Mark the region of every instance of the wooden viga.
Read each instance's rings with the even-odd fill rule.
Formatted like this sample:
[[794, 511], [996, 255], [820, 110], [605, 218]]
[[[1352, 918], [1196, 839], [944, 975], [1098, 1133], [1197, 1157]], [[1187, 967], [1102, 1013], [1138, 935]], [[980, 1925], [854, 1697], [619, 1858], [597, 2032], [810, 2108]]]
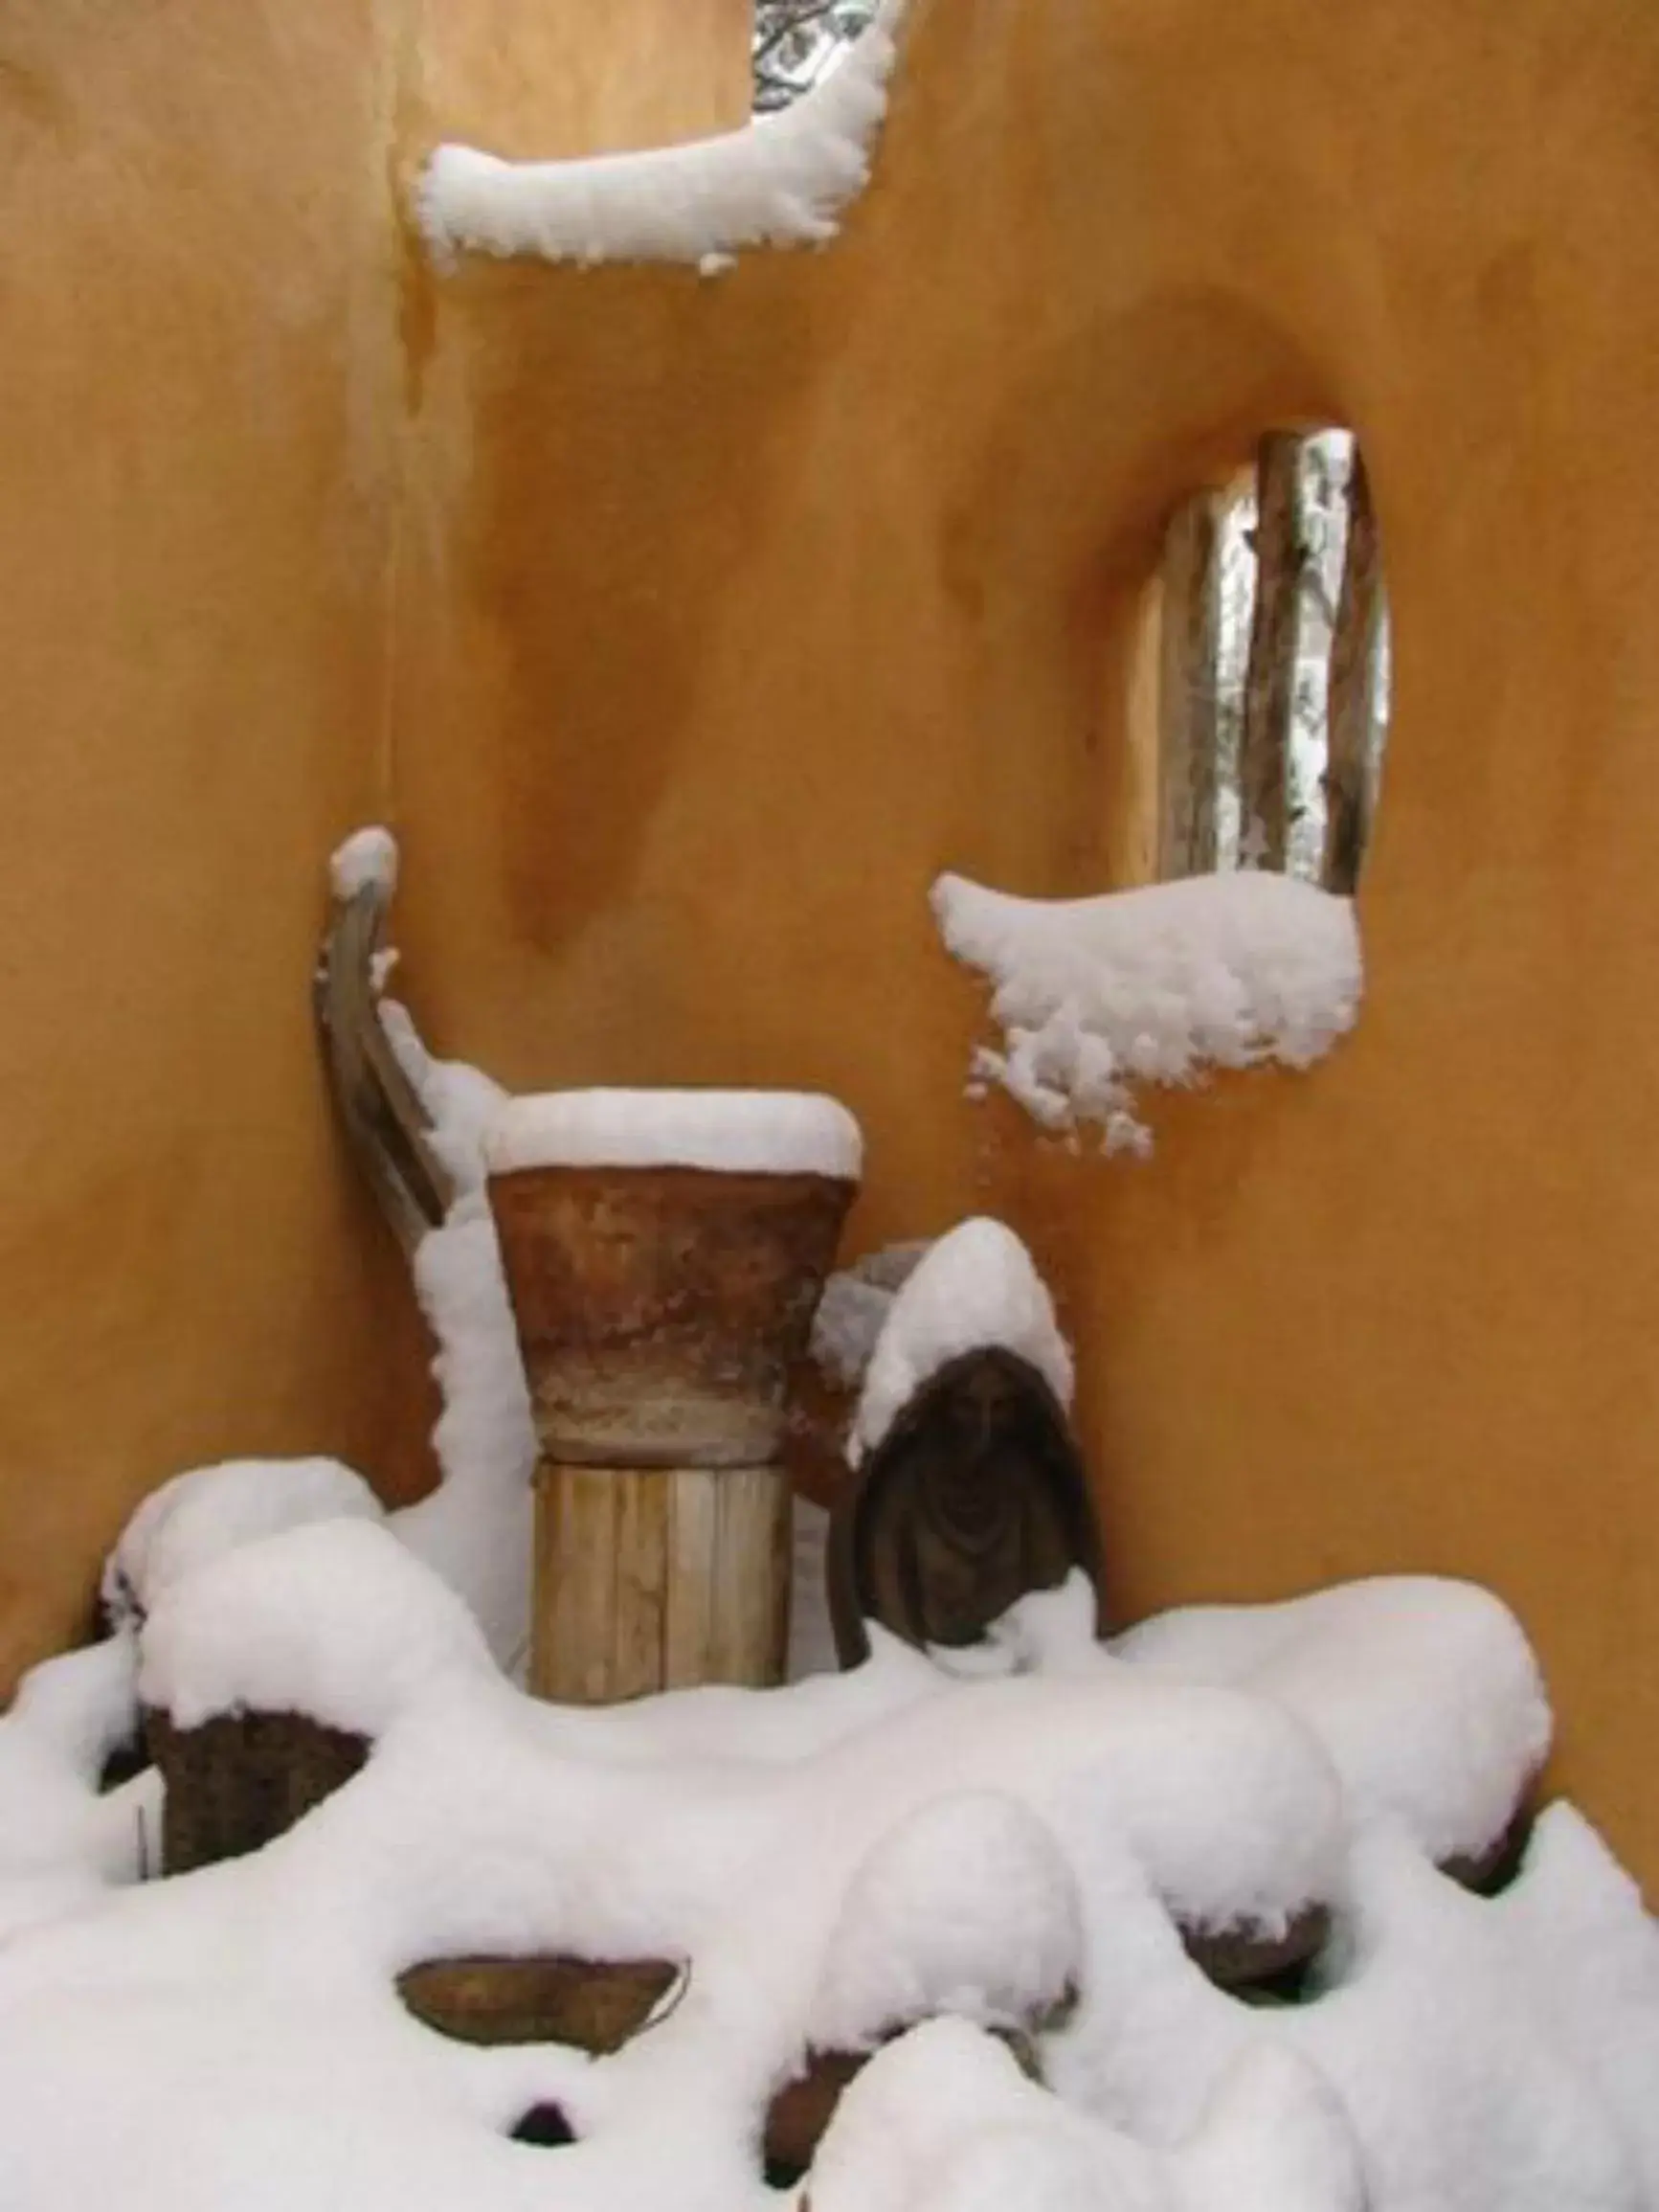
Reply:
[[858, 1125], [834, 1100], [787, 1093], [586, 1092], [513, 1100], [486, 1143], [489, 1191], [540, 1442], [530, 1687], [551, 1701], [594, 1704], [706, 1682], [766, 1686], [782, 1681], [788, 1634], [791, 1485], [782, 1458], [788, 1373], [799, 1361], [861, 1169]]

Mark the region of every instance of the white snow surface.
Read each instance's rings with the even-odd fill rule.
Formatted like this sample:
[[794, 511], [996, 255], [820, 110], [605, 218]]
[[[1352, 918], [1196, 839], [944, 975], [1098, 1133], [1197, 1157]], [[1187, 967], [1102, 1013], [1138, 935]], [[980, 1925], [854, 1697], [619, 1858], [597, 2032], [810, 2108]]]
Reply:
[[402, 1004], [383, 999], [379, 1012], [390, 1044], [432, 1120], [429, 1141], [452, 1179], [456, 1194], [444, 1222], [422, 1239], [414, 1259], [415, 1287], [437, 1349], [433, 1367], [444, 1403], [431, 1440], [443, 1478], [432, 1494], [390, 1517], [399, 1537], [456, 1589], [473, 1610], [502, 1668], [520, 1679], [527, 1662], [532, 1572], [533, 1477], [538, 1443], [485, 1182], [483, 1137], [507, 1105], [508, 1094], [470, 1064], [433, 1056]]
[[797, 1493], [792, 1502], [792, 1564], [786, 1676], [794, 1683], [817, 1675], [834, 1674], [839, 1664], [827, 1592], [827, 1557], [830, 1517], [826, 1509]]
[[[917, 2010], [952, 2013], [885, 2047], [844, 2101], [806, 2186], [822, 2212], [1643, 2212], [1659, 2193], [1659, 1938], [1631, 1884], [1571, 1808], [1544, 1816], [1517, 1884], [1489, 1903], [1437, 1873], [1414, 1829], [1453, 1838], [1473, 1816], [1439, 1719], [1448, 1685], [1476, 1739], [1514, 1747], [1506, 1784], [1518, 1794], [1533, 1769], [1532, 1671], [1516, 1668], [1507, 1615], [1458, 1585], [1363, 1585], [1247, 1616], [1178, 1615], [1137, 1631], [1138, 1657], [1083, 1648], [1087, 1590], [1030, 1598], [998, 1632], [1002, 1671], [958, 1681], [877, 1630], [863, 1668], [775, 1692], [691, 1691], [600, 1711], [535, 1705], [498, 1676], [453, 1598], [371, 1521], [294, 1527], [222, 1555], [172, 1587], [145, 1632], [145, 1672], [188, 1664], [203, 1705], [250, 1692], [283, 1708], [313, 1696], [380, 1726], [373, 1758], [343, 1791], [255, 1857], [139, 1887], [87, 1781], [133, 1708], [131, 1636], [36, 1671], [0, 1732], [0, 2166], [6, 2212], [317, 2212], [348, 2201], [358, 2212], [765, 2210], [755, 2138], [765, 2101], [817, 2045], [872, 2041]], [[679, 2003], [616, 2056], [451, 2044], [405, 2017], [391, 1983], [419, 1957], [539, 1951], [681, 1959], [690, 1971]], [[1276, 1926], [1318, 1899], [1338, 1923], [1312, 2002], [1275, 2011], [1244, 2007], [1202, 1977], [1176, 1924]], [[1046, 2088], [1026, 2083], [977, 2023], [1042, 2014], [1075, 1983], [1071, 2018], [1039, 2036]], [[579, 2140], [552, 2154], [503, 2139], [530, 2103], [558, 2101]], [[1406, 1789], [1386, 1782], [1412, 1725], [1428, 1749]], [[360, 1669], [398, 1677], [392, 1694], [343, 1684]], [[1395, 1681], [1394, 1703], [1356, 1692], [1366, 1671]]]
[[599, 1089], [516, 1096], [506, 1100], [484, 1137], [483, 1155], [489, 1173], [505, 1173], [552, 1165], [590, 1167], [677, 1167], [716, 1171], [818, 1175], [855, 1182], [862, 1172], [863, 1147], [859, 1124], [843, 1105], [821, 1095], [758, 1091]]
[[[1354, 1816], [1363, 1821], [1386, 1816], [1402, 1824], [1426, 1855], [1439, 1862], [1481, 1852], [1499, 1840], [1515, 1806], [1515, 1776], [1541, 1771], [1552, 1735], [1547, 1692], [1529, 1643], [1510, 1611], [1484, 1589], [1445, 1579], [1391, 1577], [1359, 1582], [1276, 1605], [1189, 1608], [1166, 1614], [1113, 1639], [1115, 1658], [1172, 1679], [1248, 1689], [1288, 1706], [1321, 1739], [1342, 1777]], [[1093, 1593], [1072, 1591], [1074, 1648], [1089, 1635]]]
[[159, 1793], [154, 1775], [146, 1773], [113, 1793], [99, 1794], [98, 1780], [106, 1758], [137, 1727], [135, 1637], [124, 1629], [101, 1644], [46, 1662], [29, 1673], [0, 1723], [0, 1952], [11, 1932], [97, 1901], [106, 1885], [135, 1881], [159, 1845]]
[[140, 1701], [188, 1730], [219, 1714], [301, 1712], [338, 1729], [373, 1738], [382, 1734], [436, 1682], [474, 1675], [492, 1677], [496, 1669], [476, 1618], [457, 1592], [415, 1558], [390, 1530], [356, 1519], [304, 1524], [242, 1546], [160, 1594], [149, 1613], [142, 1636]]
[[165, 1483], [140, 1502], [105, 1565], [100, 1591], [107, 1613], [116, 1625], [138, 1624], [171, 1586], [244, 1544], [295, 1527], [338, 1519], [380, 1520], [384, 1510], [367, 1481], [337, 1459], [234, 1460], [188, 1471]]
[[689, 263], [708, 275], [720, 273], [744, 247], [822, 245], [837, 236], [841, 215], [868, 183], [877, 133], [885, 114], [905, 0], [888, 0], [842, 63], [793, 105], [724, 136], [644, 151], [560, 161], [513, 162], [460, 144], [438, 146], [417, 187], [416, 216], [435, 259], [445, 266], [462, 250], [579, 263], [655, 261]]
[[390, 829], [374, 824], [352, 833], [336, 849], [330, 859], [330, 881], [333, 893], [338, 900], [347, 901], [370, 885], [380, 887], [389, 900], [395, 891], [398, 871], [398, 846]]
[[1058, 1327], [1053, 1302], [1022, 1242], [1003, 1224], [982, 1216], [964, 1223], [931, 1246], [897, 1293], [870, 1357], [848, 1447], [854, 1465], [884, 1439], [902, 1410], [935, 1372], [954, 1359], [980, 1348], [998, 1345], [1023, 1358], [1044, 1377], [1063, 1407], [1070, 1408], [1074, 1380], [1071, 1354]]
[[1080, 900], [1045, 902], [1013, 897], [949, 874], [934, 885], [932, 906], [947, 950], [992, 983], [991, 1016], [1002, 1032], [1001, 1046], [980, 1048], [974, 1061], [973, 1087], [1000, 1086], [1045, 1130], [1070, 1132], [1086, 1122], [1102, 1125], [1106, 1150], [1150, 1153], [1152, 1138], [1135, 1106], [1136, 1084], [1190, 1085], [1212, 1068], [1242, 1069], [1268, 1061], [1306, 1070], [1356, 1021], [1363, 983], [1359, 941], [1353, 902], [1279, 873], [1241, 869]]
[[1312, 2066], [1269, 2047], [1251, 2052], [1221, 2082], [1197, 2131], [1179, 2147], [1159, 2151], [1061, 2101], [1024, 2077], [1008, 2050], [966, 2020], [948, 2017], [918, 2026], [882, 2051], [843, 2095], [812, 2170], [811, 2201], [816, 2212], [1367, 2212], [1361, 2161], [1340, 2105]]

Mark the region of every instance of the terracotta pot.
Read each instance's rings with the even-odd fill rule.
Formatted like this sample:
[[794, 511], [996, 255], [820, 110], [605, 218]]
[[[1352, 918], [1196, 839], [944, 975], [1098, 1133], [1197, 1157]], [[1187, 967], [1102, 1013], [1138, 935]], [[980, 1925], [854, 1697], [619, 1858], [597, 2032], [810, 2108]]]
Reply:
[[829, 1175], [677, 1167], [546, 1165], [493, 1174], [488, 1185], [543, 1453], [563, 1464], [642, 1468], [759, 1466], [776, 1459], [783, 1445], [788, 1370], [804, 1353], [812, 1320], [856, 1185]]

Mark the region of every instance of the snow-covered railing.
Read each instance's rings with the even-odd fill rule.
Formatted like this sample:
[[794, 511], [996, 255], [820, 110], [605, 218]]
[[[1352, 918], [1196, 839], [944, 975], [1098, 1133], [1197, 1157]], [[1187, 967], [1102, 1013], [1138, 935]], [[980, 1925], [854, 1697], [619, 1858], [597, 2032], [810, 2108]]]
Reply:
[[543, 162], [507, 161], [472, 147], [445, 143], [433, 153], [417, 188], [418, 223], [435, 259], [447, 263], [462, 251], [585, 264], [636, 261], [683, 262], [715, 275], [745, 247], [819, 245], [836, 237], [841, 215], [866, 186], [896, 56], [896, 33], [908, 0], [887, 0], [841, 65], [790, 107], [720, 137], [638, 152]]

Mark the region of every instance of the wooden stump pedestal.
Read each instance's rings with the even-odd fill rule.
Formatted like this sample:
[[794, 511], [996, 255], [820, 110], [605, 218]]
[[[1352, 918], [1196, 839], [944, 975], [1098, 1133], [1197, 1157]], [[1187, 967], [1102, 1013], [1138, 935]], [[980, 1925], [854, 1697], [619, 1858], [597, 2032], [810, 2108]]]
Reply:
[[558, 1703], [593, 1704], [712, 1682], [766, 1687], [781, 1680], [787, 1650], [792, 1493], [787, 1470], [779, 1465], [718, 1468], [600, 1468], [568, 1465], [544, 1456], [536, 1475], [536, 1607], [530, 1680], [532, 1694]]
[[781, 1682], [787, 1655], [791, 1491], [782, 1458], [788, 1376], [800, 1360], [856, 1184], [849, 1178], [800, 1169], [549, 1162], [496, 1165], [487, 1185], [540, 1441], [530, 1687], [557, 1703], [602, 1704], [711, 1682], [761, 1687]]

